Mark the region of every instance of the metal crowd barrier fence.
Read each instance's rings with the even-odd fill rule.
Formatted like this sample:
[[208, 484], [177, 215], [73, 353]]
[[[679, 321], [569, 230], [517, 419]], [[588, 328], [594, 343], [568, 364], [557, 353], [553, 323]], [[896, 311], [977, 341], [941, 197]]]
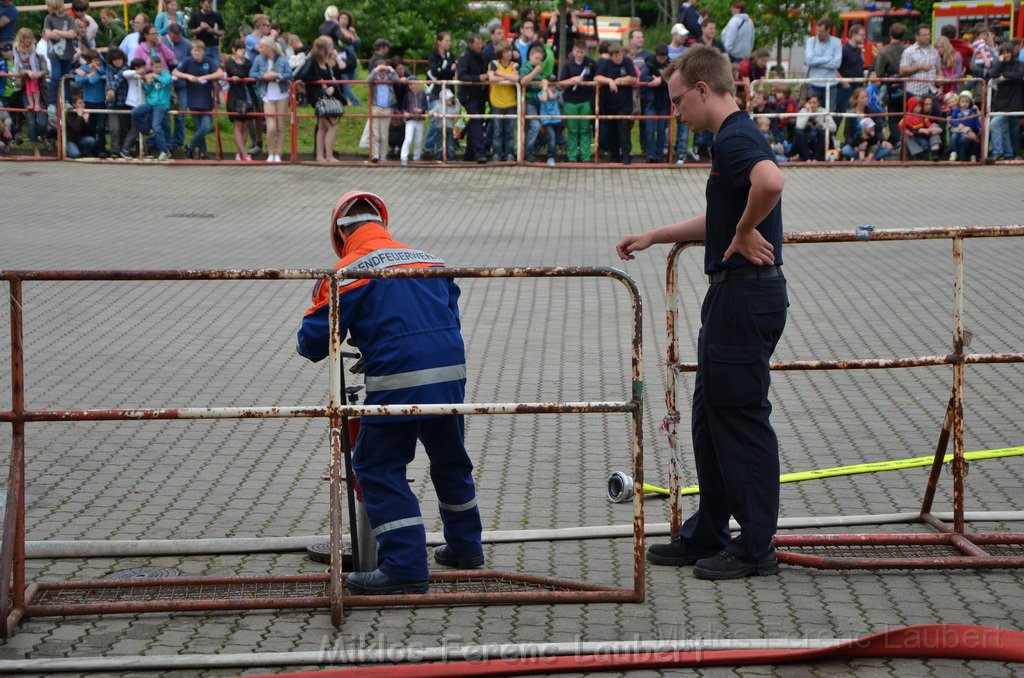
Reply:
[[[821, 102], [820, 111], [829, 115], [834, 119], [845, 119], [852, 114], [848, 111], [831, 111], [833, 86], [838, 87], [845, 83], [850, 85], [851, 90], [867, 85], [867, 79], [836, 78], [824, 79], [798, 78], [765, 78], [753, 81], [748, 85], [747, 101], [750, 101], [752, 90], [760, 84], [773, 84], [778, 83], [794, 86], [795, 91], [799, 91], [804, 85], [810, 86], [824, 83], [824, 97]], [[987, 137], [991, 114], [990, 112], [991, 88], [985, 80], [972, 77], [963, 77], [955, 79], [944, 79], [928, 80], [938, 86], [939, 93], [932, 95], [941, 104], [942, 84], [953, 84], [974, 90], [980, 87], [981, 91], [978, 95], [982, 104], [979, 108], [982, 129], [979, 160], [984, 161], [987, 156]], [[885, 110], [879, 113], [870, 113], [866, 117], [883, 119], [888, 123], [893, 116], [901, 118], [907, 114], [907, 104], [910, 98], [916, 96], [907, 92], [906, 85], [914, 79], [902, 78], [878, 78], [877, 82], [883, 85], [903, 84], [901, 112], [890, 112], [885, 101], [881, 102]], [[838, 147], [835, 138], [839, 130], [837, 121], [837, 131], [833, 132], [826, 126], [824, 130], [825, 139], [824, 148], [826, 155], [831, 147]], [[796, 118], [800, 111], [793, 113], [784, 113], [772, 112], [755, 114], [754, 117], [781, 118]], [[926, 113], [921, 116], [933, 120], [945, 122], [947, 118]], [[901, 160], [906, 160], [906, 144], [901, 144]]]
[[[593, 154], [592, 164], [599, 164], [600, 122], [625, 119], [654, 124], [667, 123], [668, 163], [678, 159], [676, 138], [678, 129], [674, 109], [665, 115], [646, 115], [633, 112], [623, 115], [601, 114], [601, 96], [596, 91], [593, 100], [593, 113], [588, 115], [573, 115], [560, 112], [558, 119], [563, 125], [566, 121], [580, 119], [590, 121], [591, 146], [599, 150]], [[824, 149], [836, 148], [840, 122], [852, 114], [847, 111], [829, 111], [832, 103], [832, 86], [846, 81], [853, 87], [865, 84], [866, 80], [839, 78], [823, 80], [805, 78], [763, 78], [747, 83], [737, 82], [737, 87], [746, 87], [746, 101], [750, 101], [754, 87], [779, 83], [793, 86], [796, 95], [805, 84], [825, 83], [821, 112], [829, 114], [837, 123], [837, 131], [833, 132], [826, 126], [824, 130]], [[991, 111], [992, 87], [982, 78], [964, 77], [952, 80], [940, 79], [935, 81], [938, 85], [954, 83], [977, 93], [981, 123], [979, 158], [981, 162], [987, 160], [991, 121], [995, 117], [1024, 117], [1024, 111]], [[311, 113], [299, 112], [297, 89], [301, 81], [292, 81], [290, 88], [289, 109], [287, 113], [273, 115], [257, 109], [245, 115], [258, 123], [270, 116], [288, 121], [290, 126], [288, 152], [290, 164], [301, 162], [299, 144], [299, 122], [316, 116]], [[373, 112], [373, 87], [377, 84], [396, 86], [393, 82], [368, 83], [365, 79], [351, 80], [329, 80], [322, 83], [367, 87], [367, 109], [363, 114], [347, 109], [344, 118], [366, 118], [369, 146], [373, 148], [375, 130], [372, 120], [384, 117], [390, 120], [404, 116], [398, 109], [385, 114]], [[517, 106], [516, 113], [516, 163], [525, 163], [531, 150], [524, 147], [529, 122], [547, 117], [526, 112], [524, 96], [527, 88], [515, 82]], [[491, 120], [512, 117], [508, 114], [476, 113], [461, 111], [457, 114], [441, 113], [441, 149], [438, 160], [443, 164], [448, 164], [449, 120], [455, 129], [459, 120]], [[215, 84], [212, 132], [215, 136], [217, 160], [225, 161], [221, 127], [217, 121], [233, 114], [224, 107], [225, 94]], [[64, 118], [67, 109], [62, 99], [57, 108], [57, 157], [46, 159], [67, 159]], [[901, 112], [868, 113], [866, 117], [887, 120], [904, 116], [907, 102], [912, 95], [903, 88]], [[469, 83], [457, 81], [422, 81], [423, 86], [434, 84], [454, 89], [464, 87], [487, 87], [491, 83]], [[798, 118], [798, 112], [768, 112], [750, 113], [755, 117], [766, 117], [772, 119]], [[127, 110], [89, 108], [90, 113], [129, 116], [131, 112]], [[171, 118], [195, 115], [192, 111], [171, 109], [168, 114]], [[908, 79], [886, 78], [877, 81], [884, 85], [895, 83], [906, 85]], [[248, 78], [224, 78], [219, 83], [257, 82]], [[19, 106], [0, 109], [23, 115], [29, 112]], [[635, 91], [648, 87], [649, 83], [639, 82], [629, 87]], [[947, 118], [925, 114], [926, 118], [946, 123]], [[598, 89], [604, 85], [584, 81], [583, 86]], [[906, 161], [906, 145], [902, 145], [900, 159]], [[0, 74], [0, 78], [17, 78], [17, 74]], [[10, 156], [22, 160], [36, 159], [28, 156]], [[144, 156], [141, 135], [139, 159]], [[429, 125], [431, 117], [428, 112], [424, 123]], [[62, 98], [64, 88], [58, 88]]]
[[[779, 562], [823, 569], [911, 569], [1024, 568], [1024, 533], [966, 533], [964, 513], [966, 464], [964, 453], [964, 376], [966, 364], [1024, 363], [1024, 353], [966, 353], [963, 286], [964, 280], [964, 240], [973, 238], [1024, 237], [1024, 225], [912, 229], [828, 231], [784, 234], [784, 244], [795, 244], [929, 240], [940, 239], [952, 240], [952, 254], [954, 263], [952, 352], [947, 354], [891, 358], [774, 361], [771, 370], [838, 370], [891, 369], [951, 365], [953, 376], [951, 392], [920, 511], [919, 521], [937, 531], [932, 533], [775, 535]], [[670, 453], [671, 535], [677, 537], [682, 523], [680, 481], [682, 462], [677, 441], [679, 375], [697, 371], [696, 362], [682, 362], [679, 357], [677, 277], [678, 261], [684, 251], [703, 242], [678, 243], [668, 255], [666, 283], [668, 301], [666, 323], [668, 334], [666, 408], [663, 430], [667, 431]], [[943, 463], [951, 437], [953, 442], [953, 525], [948, 524], [931, 512]], [[907, 557], [879, 557], [873, 548], [886, 545], [910, 553]], [[933, 556], [916, 555], [929, 550]]]
[[[642, 375], [642, 304], [637, 284], [620, 270], [604, 267], [563, 267], [559, 268], [443, 268], [372, 270], [338, 269], [131, 271], [0, 271], [0, 278], [9, 283], [11, 339], [12, 410], [0, 412], [0, 421], [12, 424], [12, 439], [0, 561], [0, 636], [9, 637], [24, 617], [121, 613], [330, 607], [333, 625], [341, 625], [344, 606], [367, 607], [417, 605], [642, 602], [645, 594], [643, 493], [634, 495], [632, 529], [633, 570], [631, 588], [566, 581], [519, 573], [488, 571], [455, 571], [431, 574], [432, 593], [412, 595], [361, 596], [344, 594], [342, 569], [343, 473], [343, 417], [422, 414], [449, 415], [598, 413], [628, 413], [632, 421], [632, 476], [643, 482]], [[290, 418], [327, 417], [330, 427], [330, 574], [274, 575], [243, 577], [150, 579], [131, 582], [103, 580], [68, 582], [25, 581], [26, 515], [26, 422], [260, 418]], [[326, 280], [330, 286], [329, 394], [327, 406], [209, 407], [47, 410], [30, 410], [26, 406], [23, 324], [23, 284], [39, 281], [183, 281], [188, 280]], [[631, 300], [631, 393], [623, 401], [464, 403], [389, 406], [347, 405], [341, 390], [341, 339], [338, 329], [338, 285], [345, 279], [464, 278], [553, 278], [558, 277], [610, 278], [626, 286]]]

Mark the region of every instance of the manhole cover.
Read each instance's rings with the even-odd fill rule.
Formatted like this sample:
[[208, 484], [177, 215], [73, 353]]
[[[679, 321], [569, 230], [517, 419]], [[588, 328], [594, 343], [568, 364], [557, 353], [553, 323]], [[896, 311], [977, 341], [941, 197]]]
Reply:
[[[328, 564], [330, 563], [330, 542], [323, 542], [310, 545], [306, 548], [307, 557], [314, 562]], [[342, 567], [343, 571], [352, 571], [352, 552], [351, 545], [347, 542], [342, 542]]]
[[150, 579], [161, 579], [174, 577], [179, 574], [177, 569], [170, 567], [139, 567], [120, 570], [112, 572], [102, 577], [105, 580], [127, 580]]

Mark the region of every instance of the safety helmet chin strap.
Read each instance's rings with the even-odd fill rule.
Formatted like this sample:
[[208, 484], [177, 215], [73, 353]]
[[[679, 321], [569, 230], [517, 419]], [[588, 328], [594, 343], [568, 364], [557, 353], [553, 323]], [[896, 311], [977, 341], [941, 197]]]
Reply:
[[384, 225], [383, 219], [381, 217], [372, 215], [357, 215], [353, 216], [345, 216], [337, 218], [335, 225], [339, 228], [345, 228], [359, 223], [372, 222]]

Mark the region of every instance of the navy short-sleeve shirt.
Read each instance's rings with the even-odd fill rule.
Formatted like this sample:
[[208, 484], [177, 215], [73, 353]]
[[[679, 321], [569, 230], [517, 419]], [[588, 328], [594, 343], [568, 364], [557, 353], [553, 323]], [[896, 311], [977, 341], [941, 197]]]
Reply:
[[[750, 187], [750, 172], [755, 165], [763, 160], [775, 161], [775, 156], [764, 137], [745, 111], [737, 111], [726, 118], [715, 137], [712, 149], [712, 166], [706, 189], [706, 201], [705, 273], [710, 274], [729, 268], [739, 268], [753, 265], [740, 254], [733, 254], [726, 263], [722, 259], [736, 232], [736, 226], [747, 204]], [[756, 229], [774, 246], [775, 265], [782, 265], [782, 209], [780, 200]]]

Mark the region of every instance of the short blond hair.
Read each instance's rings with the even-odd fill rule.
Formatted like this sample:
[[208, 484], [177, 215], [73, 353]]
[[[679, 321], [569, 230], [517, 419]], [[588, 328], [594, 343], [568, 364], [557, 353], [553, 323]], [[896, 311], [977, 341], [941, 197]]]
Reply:
[[52, 12], [62, 13], [65, 9], [65, 6], [63, 0], [45, 0], [45, 5], [48, 10]]
[[700, 82], [705, 82], [713, 93], [721, 95], [732, 95], [735, 91], [731, 65], [717, 49], [703, 45], [697, 45], [689, 48], [682, 56], [675, 59], [660, 72], [664, 82], [668, 82], [673, 74], [678, 72], [688, 86], [693, 86]]

